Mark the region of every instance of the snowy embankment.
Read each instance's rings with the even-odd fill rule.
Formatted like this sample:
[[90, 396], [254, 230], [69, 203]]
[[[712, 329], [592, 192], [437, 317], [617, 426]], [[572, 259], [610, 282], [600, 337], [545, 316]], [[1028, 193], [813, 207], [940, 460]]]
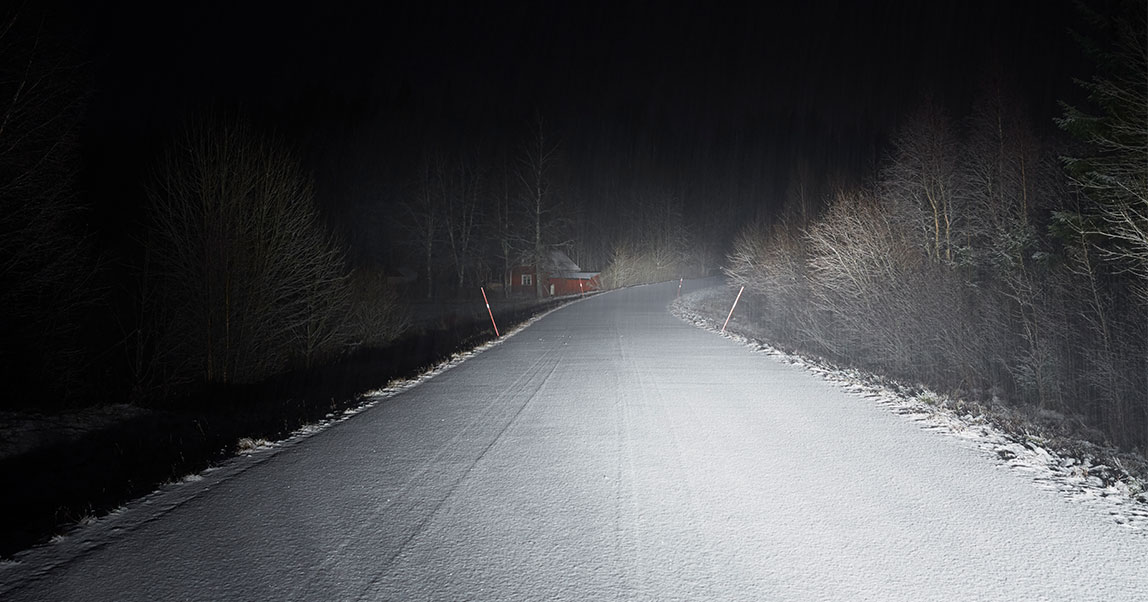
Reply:
[[4, 592], [22, 582], [37, 580], [90, 551], [104, 546], [116, 540], [121, 533], [131, 532], [174, 511], [208, 490], [217, 487], [274, 458], [278, 453], [301, 444], [307, 439], [374, 407], [399, 394], [429, 380], [510, 339], [539, 320], [579, 298], [572, 298], [545, 309], [522, 322], [509, 325], [508, 331], [471, 349], [458, 352], [417, 374], [393, 379], [385, 387], [360, 394], [352, 406], [339, 412], [328, 413], [323, 419], [305, 424], [282, 439], [242, 438], [237, 442], [235, 456], [202, 470], [165, 483], [150, 494], [122, 505], [99, 517], [88, 516], [79, 521], [64, 534], [55, 535], [46, 545], [40, 545], [15, 555], [14, 560], [0, 558], [0, 599], [4, 599]]
[[396, 384], [352, 417], [264, 448], [148, 497], [0, 568], [0, 597], [7, 601], [110, 600], [578, 600], [766, 600], [821, 601], [1081, 600], [1138, 602], [1148, 590], [1148, 538], [1056, 493], [1032, 487], [1028, 477], [993, 462], [974, 446], [933, 434], [802, 368], [691, 326], [666, 312], [677, 283], [623, 289], [568, 305], [511, 337], [410, 386]]
[[[424, 373], [440, 371], [478, 348], [489, 347], [494, 333], [484, 304], [478, 319], [452, 314], [451, 319], [409, 332], [386, 348], [366, 350], [335, 364], [290, 373], [257, 385], [212, 388], [156, 408], [120, 404], [60, 413], [0, 412], [0, 490], [7, 493], [0, 497], [0, 558], [7, 557], [92, 521], [167, 484], [178, 483], [232, 456], [296, 436], [299, 432], [319, 430], [348, 413], [361, 412], [365, 401], [363, 392], [401, 384]], [[540, 302], [491, 305], [501, 329], [519, 327], [571, 299], [553, 298]]]
[[[801, 367], [845, 389], [922, 425], [924, 429], [955, 438], [985, 452], [1001, 464], [1029, 476], [1037, 487], [1058, 491], [1067, 497], [1092, 507], [1128, 529], [1148, 534], [1148, 462], [1142, 457], [1095, 444], [1089, 441], [1050, 434], [1026, 414], [1004, 406], [990, 407], [940, 394], [918, 384], [905, 383], [855, 369], [837, 366], [821, 358], [785, 352], [765, 343], [749, 321], [738, 320], [736, 312], [723, 335], [781, 361]], [[719, 332], [736, 294], [728, 288], [716, 286], [685, 295], [671, 303], [671, 313], [696, 327]], [[1045, 412], [1044, 419], [1065, 420], [1063, 416]]]
[[293, 443], [325, 430], [331, 426], [373, 407], [386, 400], [427, 381], [477, 355], [509, 339], [543, 318], [568, 304], [581, 300], [585, 296], [566, 298], [563, 303], [546, 309], [523, 322], [511, 326], [510, 330], [501, 333], [500, 337], [489, 340], [471, 349], [455, 353], [441, 362], [415, 375], [391, 380], [385, 387], [363, 393], [358, 398], [358, 404], [337, 414], [329, 414], [322, 420], [299, 428], [283, 441], [273, 443], [260, 440], [251, 448], [274, 448]]

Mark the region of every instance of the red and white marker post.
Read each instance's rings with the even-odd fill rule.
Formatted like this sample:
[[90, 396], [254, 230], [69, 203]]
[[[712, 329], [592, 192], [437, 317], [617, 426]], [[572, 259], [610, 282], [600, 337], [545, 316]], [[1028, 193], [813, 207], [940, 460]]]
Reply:
[[744, 290], [744, 286], [742, 286], [732, 306], [725, 322], [721, 330], [723, 334], [735, 308]]
[[500, 337], [498, 329], [493, 316], [489, 302], [485, 293], [484, 287], [479, 286], [482, 293], [486, 307], [496, 334], [496, 337]]

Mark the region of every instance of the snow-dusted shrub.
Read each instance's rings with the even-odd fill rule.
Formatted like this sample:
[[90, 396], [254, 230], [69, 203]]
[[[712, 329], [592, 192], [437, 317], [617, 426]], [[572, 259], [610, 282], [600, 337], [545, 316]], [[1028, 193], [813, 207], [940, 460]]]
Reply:
[[946, 351], [951, 345], [950, 326], [962, 318], [957, 311], [960, 295], [940, 267], [929, 258], [936, 248], [918, 246], [888, 205], [868, 194], [839, 194], [825, 215], [808, 229], [810, 301], [822, 312], [822, 319], [831, 325], [823, 339], [836, 355], [880, 367], [898, 374], [929, 373], [944, 369]]
[[748, 293], [746, 303], [759, 317], [762, 326], [771, 338], [787, 345], [805, 346], [816, 343], [821, 337], [810, 310], [807, 256], [808, 245], [796, 229], [785, 223], [770, 227], [760, 223], [754, 223], [742, 230], [736, 238], [725, 272], [733, 284], [745, 286]]
[[642, 284], [675, 280], [683, 275], [683, 262], [678, 250], [666, 245], [640, 245], [622, 244], [615, 247], [610, 261], [601, 273], [600, 280], [604, 288], [609, 289]]
[[411, 321], [407, 311], [400, 301], [397, 291], [387, 283], [385, 273], [381, 270], [359, 268], [352, 271], [350, 278], [350, 328], [348, 346], [352, 348], [371, 347], [379, 347], [393, 340], [405, 331]]

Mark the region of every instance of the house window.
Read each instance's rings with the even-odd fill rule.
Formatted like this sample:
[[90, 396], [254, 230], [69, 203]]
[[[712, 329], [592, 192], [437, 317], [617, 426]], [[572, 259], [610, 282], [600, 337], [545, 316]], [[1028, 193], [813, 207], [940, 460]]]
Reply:
[[521, 285], [525, 287], [526, 286], [533, 286], [533, 274], [521, 274]]

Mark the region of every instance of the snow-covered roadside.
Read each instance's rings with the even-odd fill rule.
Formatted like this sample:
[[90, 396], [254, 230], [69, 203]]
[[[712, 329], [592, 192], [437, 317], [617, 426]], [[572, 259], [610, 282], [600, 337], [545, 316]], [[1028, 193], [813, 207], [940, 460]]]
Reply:
[[[1066, 497], [1096, 509], [1101, 514], [1135, 532], [1148, 535], [1148, 462], [1142, 457], [1097, 445], [1089, 441], [1042, 434], [1042, 429], [1019, 412], [1003, 406], [990, 408], [984, 405], [939, 394], [919, 385], [903, 383], [859, 370], [836, 366], [822, 359], [784, 352], [757, 338], [751, 325], [737, 320], [735, 316], [723, 335], [780, 361], [799, 366], [875, 403], [922, 425], [924, 429], [940, 433], [980, 450], [999, 464], [1027, 477], [1039, 488], [1058, 491]], [[717, 286], [687, 294], [671, 303], [670, 310], [677, 317], [700, 328], [719, 333], [734, 296], [727, 287]]]
[[328, 414], [324, 420], [301, 427], [284, 440], [276, 443], [262, 443], [258, 448], [273, 448], [291, 444], [322, 431], [339, 422], [343, 421], [428, 380], [495, 346], [516, 335], [538, 321], [557, 310], [587, 298], [589, 296], [569, 297], [567, 301], [532, 317], [514, 327], [509, 331], [501, 333], [500, 337], [486, 342], [468, 351], [456, 353], [449, 358], [419, 374], [408, 378], [395, 379], [389, 382], [386, 387], [364, 393], [359, 398], [361, 403], [338, 414]]
[[392, 380], [383, 388], [361, 394], [353, 406], [341, 412], [330, 413], [322, 420], [302, 426], [283, 439], [272, 441], [244, 438], [236, 442], [236, 455], [197, 473], [189, 474], [160, 486], [150, 494], [143, 496], [98, 517], [86, 517], [64, 534], [52, 538], [50, 542], [18, 553], [11, 559], [0, 559], [0, 599], [6, 586], [47, 574], [55, 568], [83, 554], [104, 546], [124, 536], [193, 500], [205, 491], [219, 487], [250, 469], [271, 459], [280, 452], [357, 415], [399, 394], [427, 381], [504, 342], [553, 312], [584, 299], [578, 296], [540, 313], [502, 333], [501, 337], [491, 340], [465, 352], [460, 352], [414, 376]]
[[977, 449], [930, 432], [797, 366], [783, 363], [683, 322], [666, 311], [677, 285], [666, 284], [618, 291], [557, 311], [509, 340], [290, 448], [262, 450], [155, 498], [150, 506], [126, 508], [118, 520], [99, 523], [55, 547], [78, 551], [70, 560], [44, 573], [34, 559], [0, 571], [0, 599], [33, 602], [79, 599], [134, 600], [390, 599], [453, 600], [935, 600], [1140, 600], [1148, 589], [1148, 539], [993, 462]]
[[[58, 445], [68, 445], [92, 433], [120, 423], [152, 414], [154, 410], [126, 403], [113, 404], [46, 413], [35, 411], [0, 411], [0, 460], [18, 457], [38, 449]], [[437, 320], [446, 320], [446, 315], [456, 319], [463, 313], [460, 309], [461, 304], [424, 304], [423, 309], [432, 309], [439, 312], [432, 317], [424, 311], [415, 322], [416, 326], [426, 326]], [[502, 299], [496, 301], [498, 311], [525, 310], [542, 305], [536, 300], [515, 300], [506, 304]], [[468, 308], [465, 317], [484, 325], [489, 322], [485, 307], [479, 305], [480, 309]], [[547, 298], [545, 302], [571, 302], [592, 294]], [[240, 451], [258, 446], [263, 440], [240, 440], [237, 446]], [[427, 371], [432, 371], [456, 358], [461, 354], [456, 355]], [[473, 299], [467, 305], [474, 306]]]

